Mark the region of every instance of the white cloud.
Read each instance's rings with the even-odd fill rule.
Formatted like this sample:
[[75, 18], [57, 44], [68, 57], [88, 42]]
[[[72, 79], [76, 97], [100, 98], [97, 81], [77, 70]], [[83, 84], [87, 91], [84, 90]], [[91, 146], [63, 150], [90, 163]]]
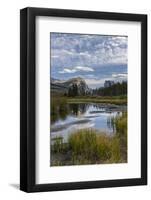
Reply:
[[105, 80], [109, 80], [107, 79], [112, 80], [114, 79], [110, 77], [109, 78], [95, 79], [91, 78], [93, 79], [89, 78], [91, 79], [87, 78], [85, 78], [85, 80], [87, 84], [90, 88], [94, 88], [103, 86], [105, 81]]
[[75, 69], [71, 69], [65, 68], [61, 71], [58, 72], [62, 74], [67, 73], [75, 73], [77, 71]]
[[60, 56], [56, 55], [51, 55], [52, 58], [58, 58]]
[[74, 67], [78, 70], [82, 71], [91, 72], [95, 70], [89, 67], [79, 66]]
[[117, 74], [112, 74], [112, 77], [115, 78], [127, 78], [127, 73], [121, 73]]
[[62, 64], [72, 66], [72, 64], [77, 65], [94, 65], [115, 64], [127, 64], [127, 44], [128, 38], [124, 36], [109, 36], [91, 35], [69, 34], [59, 34], [56, 37], [57, 33], [52, 40], [52, 58], [56, 59], [56, 63], [60, 63], [62, 66]]
[[65, 73], [73, 73], [82, 71], [87, 72], [91, 72], [95, 70], [89, 67], [81, 66], [74, 66], [76, 67], [65, 68], [61, 71], [58, 72], [62, 74]]

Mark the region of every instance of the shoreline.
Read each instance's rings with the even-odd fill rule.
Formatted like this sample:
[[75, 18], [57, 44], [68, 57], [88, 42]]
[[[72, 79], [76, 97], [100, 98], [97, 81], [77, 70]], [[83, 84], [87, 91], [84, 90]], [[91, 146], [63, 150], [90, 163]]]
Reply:
[[123, 105], [127, 105], [127, 98], [125, 99], [116, 99], [112, 98], [114, 99], [110, 98], [112, 99], [104, 98], [80, 98], [76, 97], [78, 98], [68, 98], [66, 99], [68, 104], [73, 103], [97, 103], [108, 104]]

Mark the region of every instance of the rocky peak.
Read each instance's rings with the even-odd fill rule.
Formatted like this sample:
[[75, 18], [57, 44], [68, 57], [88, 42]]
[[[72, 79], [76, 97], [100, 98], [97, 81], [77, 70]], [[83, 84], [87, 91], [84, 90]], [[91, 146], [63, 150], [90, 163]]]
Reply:
[[77, 78], [72, 78], [68, 80], [64, 81], [62, 81], [58, 80], [58, 82], [55, 78], [55, 85], [59, 87], [62, 87], [62, 90], [66, 90], [65, 92], [67, 93], [72, 91], [74, 93], [75, 91], [77, 95], [84, 95], [89, 93], [89, 89], [88, 86], [83, 78], [79, 77], [75, 77]]
[[77, 77], [75, 78], [70, 79], [67, 81], [68, 85], [69, 91], [74, 90], [74, 92], [78, 95], [83, 95], [87, 94], [89, 89], [84, 79], [80, 77]]

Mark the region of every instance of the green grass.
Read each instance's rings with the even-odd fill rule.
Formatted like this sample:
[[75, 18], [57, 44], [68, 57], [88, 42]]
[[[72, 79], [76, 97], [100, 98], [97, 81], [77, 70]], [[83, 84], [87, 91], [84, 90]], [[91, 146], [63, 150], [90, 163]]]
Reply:
[[127, 112], [122, 113], [122, 116], [113, 117], [111, 120], [111, 122], [115, 129], [116, 133], [116, 137], [119, 139], [120, 143], [120, 148], [121, 154], [124, 160], [127, 160]]
[[115, 98], [107, 97], [78, 97], [74, 98], [67, 98], [67, 102], [70, 103], [104, 103], [111, 104], [122, 105], [126, 105], [127, 103], [127, 98], [121, 97], [113, 97]]
[[56, 138], [52, 139], [53, 143], [52, 147], [52, 151], [55, 153], [62, 153], [64, 148], [63, 139], [62, 137], [54, 137]]
[[52, 96], [52, 106], [56, 107], [56, 105], [63, 105], [63, 106], [65, 109], [64, 104], [69, 103], [104, 103], [115, 104], [120, 105], [127, 104], [127, 96], [85, 96], [69, 97], [64, 97], [62, 96], [58, 97]]
[[127, 137], [127, 112], [125, 112], [121, 115], [123, 116], [119, 116], [115, 118], [114, 117], [114, 122], [116, 129], [117, 133], [119, 133], [121, 135], [126, 135]]
[[66, 98], [62, 97], [58, 98], [56, 97], [52, 97], [51, 100], [51, 121], [52, 123], [58, 120], [59, 119], [65, 119], [68, 114], [68, 107]]
[[86, 130], [82, 130], [78, 131], [70, 136], [69, 139], [69, 143], [70, 147], [72, 150], [72, 157], [73, 157], [78, 160], [80, 158], [88, 160], [95, 160], [93, 161], [100, 159], [104, 160], [105, 158], [109, 158], [110, 156], [109, 149], [110, 141], [103, 135], [99, 137], [97, 135], [94, 130], [84, 129]]

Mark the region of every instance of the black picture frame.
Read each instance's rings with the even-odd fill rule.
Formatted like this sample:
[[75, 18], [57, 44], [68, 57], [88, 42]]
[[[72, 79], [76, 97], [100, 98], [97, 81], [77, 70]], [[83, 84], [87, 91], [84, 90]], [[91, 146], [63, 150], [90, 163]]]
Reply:
[[[35, 8], [29, 7], [21, 10], [20, 13], [20, 190], [27, 192], [36, 192], [53, 191], [62, 190], [85, 189], [94, 188], [117, 187], [125, 186], [142, 185], [147, 185], [147, 15], [139, 14], [112, 13], [110, 12], [100, 12], [77, 10], [52, 9], [44, 8]], [[35, 124], [35, 110], [36, 112], [35, 104], [36, 100], [35, 89], [36, 76], [35, 75], [36, 70], [35, 59], [35, 20], [37, 16], [52, 16], [56, 17], [77, 18], [92, 19], [115, 20], [137, 22], [141, 22], [141, 91], [141, 178], [124, 179], [116, 180], [103, 180], [97, 181], [77, 182], [63, 183], [41, 184], [35, 184], [35, 173], [36, 169], [35, 156], [36, 152], [35, 147], [36, 143], [35, 142], [36, 133]]]

